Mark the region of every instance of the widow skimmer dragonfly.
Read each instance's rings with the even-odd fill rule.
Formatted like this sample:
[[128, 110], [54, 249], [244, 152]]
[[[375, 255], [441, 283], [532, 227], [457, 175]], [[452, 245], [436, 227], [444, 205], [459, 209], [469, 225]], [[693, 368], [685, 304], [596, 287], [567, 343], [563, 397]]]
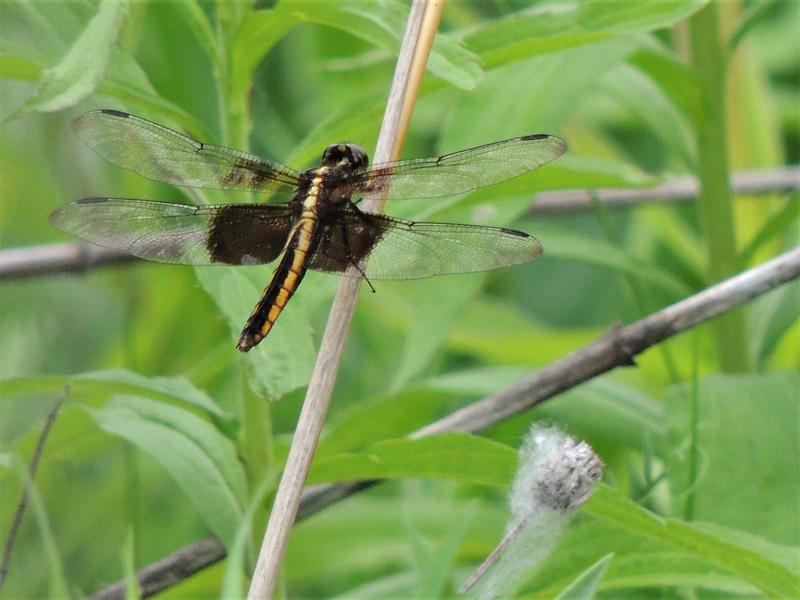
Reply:
[[521, 136], [436, 157], [405, 160], [369, 166], [366, 152], [355, 144], [336, 144], [326, 147], [319, 167], [299, 172], [284, 165], [232, 149], [202, 143], [153, 122], [116, 110], [104, 109], [85, 113], [72, 122], [76, 135], [102, 157], [119, 166], [152, 179], [181, 186], [291, 193], [292, 200], [283, 204], [256, 203], [203, 206], [124, 198], [91, 197], [71, 202], [54, 211], [49, 220], [58, 227], [88, 241], [153, 261], [194, 265], [256, 265], [278, 261], [271, 280], [245, 324], [236, 348], [246, 353], [268, 334], [308, 269], [374, 279], [413, 279], [445, 274], [485, 271], [535, 260], [542, 252], [541, 243], [526, 233], [507, 228], [431, 222], [418, 222], [362, 211], [357, 204], [364, 195], [383, 194], [390, 200], [456, 195], [517, 176], [558, 158], [567, 148], [558, 137], [541, 134]]

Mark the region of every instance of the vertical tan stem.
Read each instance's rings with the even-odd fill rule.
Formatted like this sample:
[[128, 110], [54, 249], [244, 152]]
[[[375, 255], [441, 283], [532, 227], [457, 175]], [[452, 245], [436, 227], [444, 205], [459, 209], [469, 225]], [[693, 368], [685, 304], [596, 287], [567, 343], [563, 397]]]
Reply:
[[[282, 562], [299, 505], [301, 495], [322, 428], [334, 385], [360, 286], [360, 278], [344, 277], [336, 294], [287, 459], [264, 537], [248, 595], [251, 600], [271, 598], [277, 584]], [[392, 159], [392, 151], [402, 144], [418, 87], [430, 49], [430, 43], [421, 43], [423, 32], [429, 32], [431, 23], [439, 23], [430, 14], [442, 11], [443, 2], [434, 0], [415, 0], [412, 6], [400, 52], [373, 162], [384, 162]], [[381, 199], [370, 198], [363, 203], [366, 209], [372, 211], [379, 210], [382, 205]], [[432, 41], [433, 33], [427, 33]], [[415, 63], [423, 67], [413, 68]]]

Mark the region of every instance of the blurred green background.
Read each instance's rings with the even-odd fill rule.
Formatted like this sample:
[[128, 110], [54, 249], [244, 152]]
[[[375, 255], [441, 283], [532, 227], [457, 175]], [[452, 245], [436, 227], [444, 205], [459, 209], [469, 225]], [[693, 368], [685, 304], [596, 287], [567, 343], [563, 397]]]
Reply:
[[[794, 0], [704, 3], [697, 0], [538, 2], [450, 2], [446, 8], [402, 156], [428, 156], [528, 133], [550, 133], [568, 140], [569, 154], [536, 172], [464, 197], [388, 204], [391, 215], [522, 228], [542, 241], [546, 252], [537, 262], [499, 272], [408, 282], [376, 282], [377, 293], [362, 292], [312, 479], [316, 482], [386, 476], [390, 481], [299, 524], [292, 537], [282, 593], [289, 597], [449, 597], [501, 537], [515, 449], [533, 420], [549, 419], [592, 444], [605, 460], [607, 489], [574, 523], [545, 566], [530, 572], [518, 592], [528, 597], [554, 597], [600, 558], [615, 553], [595, 592], [601, 597], [791, 596], [798, 589], [800, 289], [796, 283], [766, 295], [731, 316], [697, 328], [637, 357], [637, 365], [601, 377], [478, 436], [446, 436], [427, 449], [401, 441], [407, 433], [598, 338], [616, 322], [629, 323], [798, 243], [796, 194], [729, 198], [718, 184], [732, 171], [800, 162], [800, 4]], [[338, 279], [311, 272], [265, 342], [244, 357], [233, 349], [239, 332], [272, 268], [197, 268], [135, 263], [84, 272], [1, 282], [0, 294], [0, 535], [5, 539], [44, 417], [69, 381], [71, 388], [44, 452], [34, 501], [22, 525], [1, 597], [18, 598], [88, 594], [194, 541], [215, 534], [231, 552], [237, 530], [245, 533], [244, 550], [164, 593], [168, 597], [237, 596], [245, 588], [267, 513], [262, 503], [251, 522], [245, 515], [262, 480], [281, 468]], [[78, 197], [104, 195], [190, 202], [194, 197], [107, 164], [73, 138], [68, 122], [85, 110], [116, 107], [210, 141], [304, 168], [314, 165], [326, 144], [347, 140], [374, 149], [408, 7], [399, 1], [154, 2], [2, 0], [0, 10], [0, 249], [70, 241], [46, 221], [55, 207]], [[537, 192], [577, 188], [646, 187], [685, 173], [703, 177], [706, 193], [701, 201], [542, 214], [533, 209]], [[626, 527], [624, 517], [637, 503], [653, 529]], [[658, 529], [661, 517], [702, 537], [704, 543], [688, 544], [685, 532]], [[249, 201], [246, 194], [207, 193], [204, 202]], [[371, 455], [387, 457], [382, 469], [368, 462]]]

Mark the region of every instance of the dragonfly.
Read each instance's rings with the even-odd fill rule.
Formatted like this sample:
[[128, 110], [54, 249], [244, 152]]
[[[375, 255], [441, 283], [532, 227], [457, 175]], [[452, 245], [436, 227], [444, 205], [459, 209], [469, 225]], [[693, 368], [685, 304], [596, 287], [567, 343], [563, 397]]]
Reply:
[[55, 210], [49, 219], [54, 225], [89, 242], [152, 261], [189, 265], [256, 265], [276, 262], [272, 277], [247, 320], [236, 347], [246, 353], [266, 337], [309, 270], [377, 280], [415, 279], [447, 274], [487, 271], [532, 261], [542, 254], [542, 245], [528, 233], [503, 227], [408, 220], [362, 210], [358, 205], [363, 198], [378, 195], [390, 200], [458, 195], [524, 174], [559, 157], [566, 149], [565, 141], [548, 134], [530, 134], [434, 157], [411, 159], [370, 165], [365, 150], [353, 143], [332, 144], [324, 150], [319, 167], [301, 171], [240, 151], [200, 142], [149, 120], [110, 108], [83, 113], [72, 123], [76, 135], [93, 150], [113, 164], [154, 180], [189, 187], [290, 194], [289, 202], [236, 203], [217, 205], [197, 205], [128, 198], [93, 197], [76, 200]]

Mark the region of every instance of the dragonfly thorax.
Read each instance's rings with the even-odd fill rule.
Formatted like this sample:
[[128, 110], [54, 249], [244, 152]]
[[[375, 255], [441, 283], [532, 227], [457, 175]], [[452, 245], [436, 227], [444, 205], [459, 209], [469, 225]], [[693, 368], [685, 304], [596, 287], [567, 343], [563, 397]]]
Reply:
[[322, 158], [322, 165], [347, 170], [355, 170], [365, 168], [368, 164], [368, 156], [364, 149], [355, 144], [347, 143], [341, 143], [328, 146], [323, 153]]

